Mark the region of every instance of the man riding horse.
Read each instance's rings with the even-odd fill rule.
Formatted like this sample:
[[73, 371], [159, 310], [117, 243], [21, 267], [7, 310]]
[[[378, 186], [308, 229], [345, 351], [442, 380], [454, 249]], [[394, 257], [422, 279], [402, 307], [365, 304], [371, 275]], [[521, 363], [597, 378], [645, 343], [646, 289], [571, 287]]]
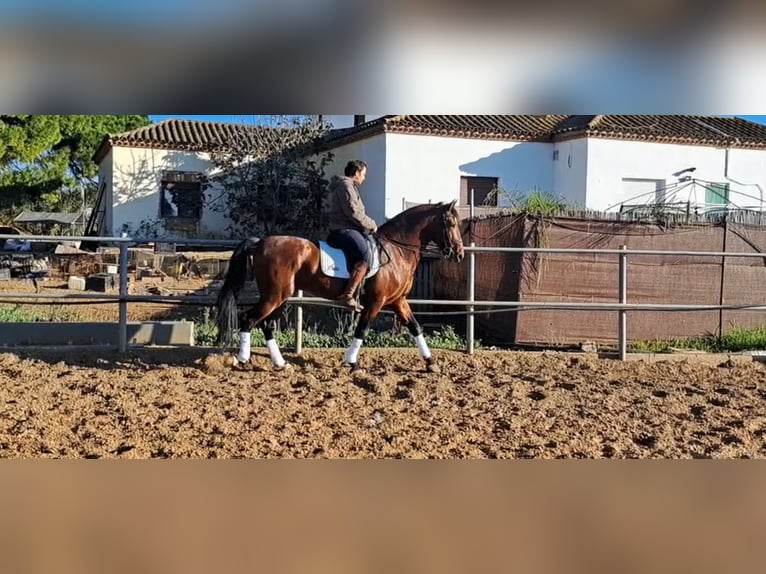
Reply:
[[348, 260], [350, 275], [346, 289], [336, 301], [357, 311], [363, 310], [355, 301], [355, 294], [369, 269], [368, 260], [370, 254], [365, 234], [376, 233], [377, 223], [367, 215], [357, 187], [366, 180], [367, 164], [360, 160], [350, 160], [345, 167], [343, 176], [334, 178], [330, 187], [331, 210], [329, 220], [329, 234], [326, 242], [332, 247], [343, 250]]
[[[358, 354], [371, 325], [382, 310], [392, 311], [411, 334], [428, 368], [434, 369], [433, 359], [420, 326], [407, 301], [421, 255], [433, 243], [444, 258], [458, 263], [463, 259], [462, 226], [455, 199], [449, 203], [426, 204], [410, 207], [385, 222], [378, 229], [374, 221], [366, 215], [356, 187], [365, 179], [367, 165], [360, 161], [352, 161], [346, 166], [345, 175], [332, 183], [333, 208], [330, 241], [346, 252], [352, 274], [345, 285], [340, 278], [328, 275], [322, 270], [320, 242], [298, 236], [280, 235], [243, 239], [233, 252], [216, 304], [217, 343], [231, 345], [234, 332], [239, 331], [240, 350], [236, 357], [237, 364], [250, 360], [252, 328], [260, 326], [273, 364], [279, 369], [287, 366], [275, 338], [276, 318], [283, 306], [296, 290], [302, 290], [324, 299], [338, 301], [354, 306], [354, 293], [368, 273], [368, 248], [363, 234], [375, 233], [375, 242], [385, 247], [386, 261], [369, 280], [363, 294], [364, 307], [359, 316], [352, 341], [343, 360], [355, 370], [359, 368]], [[255, 277], [259, 295], [257, 303], [240, 312], [238, 299], [250, 277]]]

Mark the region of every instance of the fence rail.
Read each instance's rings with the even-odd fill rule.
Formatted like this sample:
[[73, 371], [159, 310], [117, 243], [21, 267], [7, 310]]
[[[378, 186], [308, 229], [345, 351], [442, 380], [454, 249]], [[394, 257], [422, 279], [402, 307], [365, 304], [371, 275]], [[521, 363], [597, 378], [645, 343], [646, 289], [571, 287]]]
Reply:
[[[766, 311], [766, 302], [746, 305], [705, 304], [640, 304], [628, 302], [627, 270], [629, 257], [648, 255], [694, 256], [724, 258], [766, 258], [765, 253], [741, 252], [649, 250], [631, 250], [624, 246], [619, 249], [503, 247], [482, 247], [471, 244], [464, 248], [468, 255], [468, 298], [464, 300], [410, 299], [409, 304], [416, 307], [422, 305], [464, 307], [466, 318], [466, 351], [470, 354], [474, 352], [474, 315], [485, 311], [476, 308], [498, 307], [505, 311], [529, 309], [551, 310], [556, 309], [612, 311], [618, 314], [619, 357], [624, 360], [627, 353], [628, 311], [698, 311], [729, 310]], [[618, 302], [591, 302], [492, 301], [475, 299], [476, 253], [526, 253], [524, 252], [605, 255], [618, 256]], [[130, 238], [124, 235], [120, 237], [102, 237], [22, 236], [27, 241], [72, 241], [110, 243], [119, 245], [119, 294], [78, 294], [56, 295], [36, 293], [0, 293], [0, 301], [32, 300], [39, 304], [44, 300], [55, 301], [59, 304], [92, 304], [98, 302], [113, 302], [119, 305], [118, 336], [118, 351], [127, 352], [127, 307], [130, 302], [177, 303], [195, 305], [214, 305], [215, 295], [131, 295], [127, 294], [128, 276], [128, 246], [155, 242], [155, 239]], [[300, 291], [287, 301], [296, 305], [296, 351], [301, 352], [303, 329], [303, 305], [334, 305], [331, 301], [317, 297], [304, 296]], [[175, 238], [162, 238], [163, 243], [228, 247], [237, 245], [239, 241], [229, 240]], [[0, 239], [18, 239], [19, 235], [0, 235]], [[242, 302], [246, 304], [257, 300], [245, 298]]]

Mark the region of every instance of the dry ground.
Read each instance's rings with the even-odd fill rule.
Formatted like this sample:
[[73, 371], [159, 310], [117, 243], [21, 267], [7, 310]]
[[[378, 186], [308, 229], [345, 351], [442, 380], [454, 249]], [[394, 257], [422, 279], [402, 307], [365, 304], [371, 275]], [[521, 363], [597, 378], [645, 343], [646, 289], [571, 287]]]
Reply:
[[[69, 320], [78, 321], [117, 321], [119, 317], [118, 304], [109, 302], [81, 305], [69, 305], [57, 304], [53, 299], [45, 299], [53, 305], [31, 305], [25, 302], [20, 304], [6, 302], [0, 303], [4, 307], [14, 307], [18, 304], [20, 308], [55, 320], [64, 316]], [[167, 295], [203, 294], [204, 287], [211, 284], [211, 280], [197, 279], [176, 279], [168, 277], [163, 280], [156, 278], [149, 278], [136, 281], [131, 279], [129, 290], [129, 294], [142, 295], [161, 293]], [[190, 318], [200, 311], [200, 307], [175, 305], [164, 303], [141, 303], [128, 304], [128, 321], [146, 321], [168, 319]], [[85, 293], [92, 295], [104, 294], [92, 291], [87, 292], [68, 290], [67, 279], [53, 278], [38, 283], [41, 294], [62, 295], [74, 295]], [[0, 301], [5, 293], [36, 293], [32, 280], [14, 279], [9, 281], [0, 281]], [[109, 294], [118, 294], [115, 290]]]
[[472, 356], [457, 352], [435, 351], [441, 373], [425, 373], [415, 350], [362, 349], [361, 358], [367, 371], [353, 376], [340, 364], [343, 350], [306, 350], [301, 358], [284, 353], [295, 366], [287, 371], [275, 371], [264, 351], [256, 348], [249, 366], [227, 367], [224, 357], [206, 349], [140, 349], [121, 359], [113, 351], [29, 351], [0, 354], [0, 457], [183, 458], [233, 457], [472, 458], [617, 458], [764, 457], [766, 453], [766, 367], [758, 362], [677, 360], [620, 362], [584, 354], [493, 352], [484, 350]]

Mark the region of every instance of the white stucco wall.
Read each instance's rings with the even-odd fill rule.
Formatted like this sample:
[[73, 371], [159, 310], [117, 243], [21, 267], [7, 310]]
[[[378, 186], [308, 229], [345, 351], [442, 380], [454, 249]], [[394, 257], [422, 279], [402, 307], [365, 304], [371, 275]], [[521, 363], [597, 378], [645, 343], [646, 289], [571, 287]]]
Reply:
[[[109, 233], [119, 235], [124, 225], [130, 225], [134, 229], [138, 227], [142, 221], [158, 219], [160, 214], [160, 187], [163, 170], [203, 172], [209, 173], [212, 166], [208, 154], [191, 152], [143, 148], [132, 148], [115, 146], [103, 161], [101, 167], [107, 177], [111, 168], [111, 189], [108, 189], [111, 209], [107, 229]], [[229, 222], [225, 214], [213, 210], [212, 205], [220, 197], [220, 192], [215, 189], [206, 190], [205, 204], [201, 221], [201, 234], [224, 235]]]
[[697, 167], [693, 173], [685, 174], [703, 182], [730, 183], [730, 203], [740, 207], [758, 207], [763, 197], [762, 190], [766, 190], [766, 151], [734, 149], [729, 150], [728, 173], [726, 167], [726, 149], [712, 147], [627, 141], [589, 138], [587, 148], [587, 207], [602, 210], [619, 210], [621, 202], [646, 203], [652, 196], [632, 199], [633, 191], [640, 189], [640, 184], [624, 185], [623, 178], [642, 180], [665, 180], [666, 201], [691, 201], [701, 204], [705, 202], [705, 191], [702, 185], [688, 185], [684, 188], [672, 186], [679, 180], [673, 173], [691, 167]]
[[[525, 192], [534, 189], [553, 192], [570, 202], [593, 209], [619, 209], [621, 202], [642, 203], [654, 198], [648, 197], [630, 201], [639, 191], [654, 189], [652, 180], [672, 184], [678, 180], [672, 173], [690, 167], [698, 168], [690, 175], [698, 180], [731, 184], [731, 204], [743, 207], [758, 207], [766, 194], [766, 151], [733, 149], [728, 152], [721, 148], [613, 140], [595, 138], [570, 140], [553, 144], [480, 140], [387, 133], [334, 148], [335, 161], [327, 168], [327, 176], [341, 174], [347, 161], [360, 158], [369, 164], [367, 180], [360, 190], [369, 214], [380, 224], [402, 211], [403, 201], [422, 203], [460, 200], [460, 176], [480, 176], [497, 177], [502, 188], [510, 192]], [[136, 228], [145, 220], [158, 219], [160, 206], [159, 193], [162, 170], [209, 172], [212, 167], [207, 154], [142, 148], [115, 147], [109, 151], [99, 167], [99, 179], [107, 182], [106, 234], [118, 234], [125, 224]], [[221, 194], [216, 190], [208, 190], [202, 221], [203, 233], [224, 235], [229, 222], [225, 214], [214, 211], [209, 205]], [[705, 191], [700, 185], [676, 191], [676, 197], [668, 200], [705, 202]], [[666, 193], [674, 193], [672, 186]]]
[[410, 202], [422, 203], [460, 200], [460, 176], [474, 176], [497, 177], [501, 188], [510, 193], [519, 192], [524, 193], [536, 188], [545, 191], [552, 191], [554, 187], [554, 174], [552, 158], [553, 143], [499, 141], [388, 133], [386, 137], [386, 163], [387, 167], [385, 215], [390, 218], [401, 211], [403, 198]]
[[579, 138], [555, 143], [553, 149], [558, 153], [558, 157], [554, 159], [552, 154], [551, 159], [553, 166], [553, 186], [550, 192], [560, 197], [570, 205], [582, 207], [586, 206], [586, 185], [589, 165], [588, 144], [586, 138]]

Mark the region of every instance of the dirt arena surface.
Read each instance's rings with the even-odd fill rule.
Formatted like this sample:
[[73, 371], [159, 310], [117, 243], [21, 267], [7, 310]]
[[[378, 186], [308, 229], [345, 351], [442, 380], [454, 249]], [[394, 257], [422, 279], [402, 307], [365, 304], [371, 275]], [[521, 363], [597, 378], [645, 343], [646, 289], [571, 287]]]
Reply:
[[715, 458], [762, 457], [766, 454], [766, 367], [759, 362], [733, 361], [663, 360], [620, 362], [584, 354], [495, 352], [483, 351], [471, 356], [458, 352], [435, 351], [441, 373], [424, 372], [416, 350], [362, 349], [361, 358], [367, 371], [353, 376], [340, 363], [343, 350], [306, 350], [301, 358], [285, 351], [294, 368], [284, 371], [274, 370], [264, 350], [255, 349], [249, 366], [227, 367], [224, 357], [208, 349], [139, 349], [122, 359], [112, 350], [65, 351], [37, 350], [0, 354], [0, 457], [133, 458], [165, 457], [184, 458], [391, 458]]
[[[29, 304], [29, 301], [7, 302], [0, 303], [0, 307], [20, 309], [35, 314], [45, 320], [94, 321], [113, 322], [119, 319], [119, 308], [116, 302], [89, 302], [85, 305], [64, 304], [52, 298], [42, 300], [46, 305]], [[131, 295], [205, 295], [205, 287], [211, 285], [211, 281], [204, 279], [178, 279], [168, 277], [161, 279], [149, 278], [139, 281], [131, 280], [128, 290]], [[128, 304], [128, 321], [174, 320], [197, 317], [202, 307], [149, 302], [133, 302]], [[39, 293], [35, 288], [31, 281], [26, 279], [17, 279], [0, 281], [0, 302], [5, 293], [34, 294], [71, 297], [77, 300], [78, 294], [105, 295], [99, 292], [70, 290], [65, 279], [55, 278], [39, 282]], [[106, 294], [113, 296], [119, 293], [113, 290]]]

